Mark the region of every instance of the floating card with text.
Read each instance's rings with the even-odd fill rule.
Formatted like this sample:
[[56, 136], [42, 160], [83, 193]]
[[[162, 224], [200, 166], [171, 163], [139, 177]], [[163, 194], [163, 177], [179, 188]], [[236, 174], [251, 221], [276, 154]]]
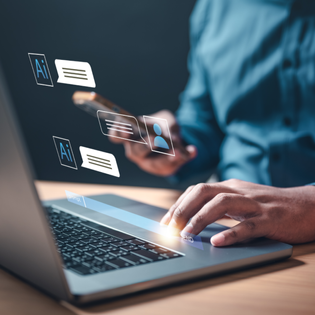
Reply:
[[95, 88], [96, 86], [94, 78], [90, 64], [87, 62], [71, 61], [67, 60], [63, 60], [55, 59], [55, 63], [58, 74], [58, 83], [61, 83], [75, 85], [88, 87]]
[[81, 166], [85, 168], [89, 169], [117, 177], [120, 177], [120, 175], [117, 163], [114, 155], [112, 154], [96, 150], [80, 146], [80, 151], [83, 162]]
[[[108, 136], [122, 139], [143, 144], [147, 144], [147, 142], [143, 139], [141, 129], [140, 131], [139, 123], [136, 117], [128, 115], [120, 114], [106, 111], [98, 110], [97, 115], [101, 131], [104, 135]], [[111, 132], [111, 131], [117, 132], [115, 136]]]

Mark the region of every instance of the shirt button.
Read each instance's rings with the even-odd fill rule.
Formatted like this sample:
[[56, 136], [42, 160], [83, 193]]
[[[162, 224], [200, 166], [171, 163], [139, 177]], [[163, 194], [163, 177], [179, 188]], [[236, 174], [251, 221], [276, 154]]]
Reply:
[[283, 124], [288, 127], [292, 125], [292, 122], [290, 118], [288, 117], [284, 117], [283, 120]]
[[274, 162], [278, 162], [280, 159], [280, 154], [278, 153], [273, 153], [272, 155], [272, 159]]
[[292, 63], [291, 60], [287, 59], [284, 60], [282, 65], [283, 69], [287, 69], [292, 67]]

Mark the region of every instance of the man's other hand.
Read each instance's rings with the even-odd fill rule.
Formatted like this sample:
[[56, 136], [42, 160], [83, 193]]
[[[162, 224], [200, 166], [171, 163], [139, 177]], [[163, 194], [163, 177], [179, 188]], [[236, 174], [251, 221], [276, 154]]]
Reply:
[[[185, 146], [182, 143], [180, 135], [179, 127], [173, 114], [168, 111], [164, 110], [152, 115], [152, 117], [163, 118], [167, 120], [169, 127], [175, 151], [175, 156], [173, 156], [151, 152], [150, 146], [139, 143], [113, 137], [109, 137], [112, 142], [117, 143], [121, 143], [124, 145], [126, 157], [138, 165], [140, 168], [149, 173], [161, 176], [168, 176], [172, 175], [184, 164], [191, 160], [197, 155], [197, 151], [195, 147], [191, 145]], [[121, 136], [118, 131], [111, 131], [111, 136]]]
[[[215, 246], [225, 246], [259, 237], [266, 237], [275, 240], [293, 244], [315, 241], [315, 186], [308, 186], [289, 188], [278, 188], [246, 182], [233, 179], [224, 182], [212, 184], [199, 184], [188, 188], [171, 208], [160, 222], [170, 227], [182, 230], [182, 236], [185, 232], [197, 235], [208, 225], [226, 215], [241, 222], [239, 224], [212, 237], [210, 242]], [[191, 218], [190, 224], [186, 225]]]

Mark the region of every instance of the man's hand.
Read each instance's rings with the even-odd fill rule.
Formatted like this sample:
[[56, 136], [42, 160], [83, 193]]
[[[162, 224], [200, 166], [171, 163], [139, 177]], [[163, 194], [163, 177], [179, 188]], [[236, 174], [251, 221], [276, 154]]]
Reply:
[[[167, 119], [175, 151], [175, 156], [165, 155], [166, 154], [151, 153], [150, 146], [113, 137], [109, 137], [112, 142], [117, 143], [121, 143], [124, 145], [126, 157], [138, 165], [140, 168], [149, 173], [161, 176], [168, 176], [172, 175], [184, 164], [195, 157], [197, 154], [196, 148], [191, 145], [185, 147], [181, 142], [179, 127], [174, 116], [171, 112], [164, 110], [150, 116]], [[111, 131], [111, 135], [116, 136], [122, 136], [116, 131]]]
[[[250, 183], [234, 179], [219, 183], [211, 184], [199, 184], [188, 188], [171, 208], [161, 221], [161, 223], [180, 230], [184, 229], [181, 233], [185, 236], [185, 232], [197, 235], [208, 225], [226, 215], [241, 222], [237, 225], [212, 237], [210, 242], [215, 246], [225, 246], [259, 237], [264, 237], [293, 244], [315, 241], [315, 187], [307, 186], [292, 188], [278, 188]], [[192, 219], [187, 226], [188, 220]]]

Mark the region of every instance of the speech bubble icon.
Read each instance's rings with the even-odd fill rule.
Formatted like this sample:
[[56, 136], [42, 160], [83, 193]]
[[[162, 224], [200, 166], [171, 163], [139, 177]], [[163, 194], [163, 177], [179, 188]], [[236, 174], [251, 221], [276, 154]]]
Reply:
[[120, 175], [117, 163], [114, 155], [112, 154], [96, 150], [80, 146], [80, 151], [83, 162], [81, 166], [82, 167], [103, 173], [113, 176], [118, 177], [120, 177]]
[[56, 68], [59, 76], [57, 82], [60, 83], [75, 85], [88, 87], [95, 88], [96, 86], [94, 78], [90, 64], [87, 62], [72, 61], [66, 60], [62, 60], [56, 59], [55, 62]]
[[[145, 130], [140, 129], [138, 120], [133, 116], [104, 111], [97, 111], [97, 115], [101, 131], [104, 135], [117, 138], [139, 143], [146, 144], [148, 143], [143, 139], [142, 134]], [[110, 132], [115, 132], [115, 136], [114, 134]]]

